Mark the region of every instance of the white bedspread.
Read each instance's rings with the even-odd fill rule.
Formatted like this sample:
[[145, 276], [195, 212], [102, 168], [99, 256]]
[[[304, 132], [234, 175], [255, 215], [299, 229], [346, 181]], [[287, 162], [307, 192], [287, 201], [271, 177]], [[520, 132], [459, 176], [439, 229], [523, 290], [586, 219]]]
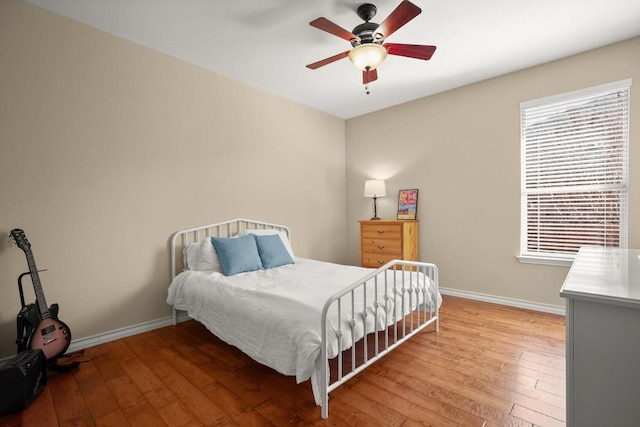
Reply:
[[[169, 287], [167, 302], [179, 310], [186, 310], [190, 316], [203, 324], [218, 337], [228, 343], [237, 347], [257, 361], [286, 375], [294, 375], [299, 383], [313, 377], [315, 401], [319, 402], [316, 387], [318, 371], [320, 365], [321, 329], [321, 312], [326, 301], [333, 295], [374, 270], [358, 267], [340, 265], [296, 257], [295, 264], [227, 277], [220, 273], [201, 271], [185, 271], [176, 276]], [[373, 315], [376, 309], [379, 313], [376, 329], [381, 330], [393, 322], [393, 310], [399, 318], [402, 312], [408, 313], [410, 305], [416, 306], [421, 301], [423, 293], [412, 291], [411, 304], [407, 296], [404, 309], [392, 302], [400, 297], [385, 299], [383, 280], [378, 280], [378, 292], [376, 296], [372, 280], [367, 287], [367, 332], [372, 332], [375, 319]], [[351, 346], [351, 328], [348, 324], [353, 316], [350, 299], [342, 307], [342, 350]], [[363, 338], [363, 325], [364, 297], [361, 291], [355, 294], [356, 316], [356, 340]], [[332, 358], [338, 354], [338, 342], [334, 333], [329, 333], [328, 356]], [[337, 308], [329, 312], [329, 331], [338, 329]], [[405, 280], [405, 288], [420, 286], [424, 288], [424, 282], [417, 279], [418, 275], [412, 273], [411, 285]], [[389, 272], [388, 288], [393, 289], [393, 273]], [[399, 290], [403, 286], [398, 282], [396, 286]], [[378, 306], [374, 309], [374, 301], [379, 302]], [[438, 305], [442, 302], [438, 294]], [[405, 279], [411, 274], [406, 271]], [[403, 273], [397, 272], [399, 278]], [[431, 297], [427, 294], [428, 303]]]

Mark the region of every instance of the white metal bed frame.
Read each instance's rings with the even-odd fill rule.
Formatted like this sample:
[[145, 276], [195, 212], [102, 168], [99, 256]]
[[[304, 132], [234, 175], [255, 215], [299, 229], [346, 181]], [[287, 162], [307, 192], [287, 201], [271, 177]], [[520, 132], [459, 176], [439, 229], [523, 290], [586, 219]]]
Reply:
[[[401, 344], [428, 326], [433, 324], [436, 333], [439, 329], [439, 308], [438, 304], [439, 286], [438, 268], [435, 264], [411, 261], [393, 260], [365, 276], [329, 298], [324, 306], [321, 319], [321, 359], [326, 361], [322, 366], [319, 384], [321, 413], [322, 418], [328, 418], [328, 393], [332, 391]], [[287, 226], [240, 218], [192, 228], [175, 232], [171, 239], [171, 279], [175, 277], [183, 267], [182, 249], [188, 244], [198, 242], [207, 237], [231, 237], [253, 229], [271, 229], [284, 232], [291, 239], [290, 230]], [[347, 319], [352, 329], [351, 349], [356, 349], [355, 337], [356, 317], [362, 316], [365, 326], [362, 355], [358, 356], [356, 351], [351, 351], [351, 366], [348, 372], [344, 373], [344, 352], [340, 352], [336, 358], [337, 369], [336, 378], [330, 378], [328, 351], [328, 341], [327, 315], [336, 304], [340, 318], [345, 304], [351, 307], [351, 318]], [[373, 286], [376, 297], [374, 319], [374, 325], [378, 325], [379, 312], [377, 308], [382, 304], [385, 308], [384, 313], [388, 312], [389, 299], [399, 300], [404, 314], [409, 308], [411, 313], [396, 319], [394, 312], [391, 326], [383, 331], [366, 331], [366, 317], [370, 315], [365, 304], [361, 311], [355, 305], [355, 295], [361, 288], [366, 298], [367, 286]], [[405, 287], [404, 280], [397, 282], [395, 273], [390, 280], [385, 272], [390, 269], [399, 272], [402, 278], [408, 277], [409, 287]], [[373, 332], [373, 356], [369, 355], [367, 335]], [[340, 329], [335, 333], [339, 343], [344, 332]], [[177, 310], [173, 308], [173, 324], [177, 323]], [[419, 281], [418, 276], [423, 276], [425, 280]], [[382, 297], [383, 302], [378, 301], [378, 296]], [[389, 319], [383, 319], [386, 325]], [[379, 337], [383, 335], [381, 344]]]

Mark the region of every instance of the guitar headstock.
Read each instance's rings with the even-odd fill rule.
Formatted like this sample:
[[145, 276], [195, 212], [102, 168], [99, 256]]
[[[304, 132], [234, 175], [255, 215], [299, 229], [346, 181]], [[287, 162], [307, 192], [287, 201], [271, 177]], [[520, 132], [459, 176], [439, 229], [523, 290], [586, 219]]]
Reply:
[[11, 230], [10, 234], [13, 239], [15, 244], [21, 249], [26, 252], [29, 251], [31, 246], [23, 230], [19, 229], [14, 229], [12, 230]]

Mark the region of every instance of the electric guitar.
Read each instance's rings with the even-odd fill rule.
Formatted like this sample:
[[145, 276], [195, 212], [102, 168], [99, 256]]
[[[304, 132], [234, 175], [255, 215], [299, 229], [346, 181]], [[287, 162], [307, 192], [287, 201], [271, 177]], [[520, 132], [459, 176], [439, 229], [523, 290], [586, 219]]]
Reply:
[[65, 353], [69, 346], [71, 341], [71, 333], [67, 325], [58, 319], [58, 305], [54, 304], [48, 308], [30, 245], [23, 230], [19, 229], [14, 229], [10, 233], [18, 247], [23, 250], [26, 256], [30, 274], [36, 296], [36, 301], [39, 313], [39, 323], [35, 325], [27, 342], [27, 348], [32, 349], [38, 349], [42, 350], [47, 360], [54, 359]]

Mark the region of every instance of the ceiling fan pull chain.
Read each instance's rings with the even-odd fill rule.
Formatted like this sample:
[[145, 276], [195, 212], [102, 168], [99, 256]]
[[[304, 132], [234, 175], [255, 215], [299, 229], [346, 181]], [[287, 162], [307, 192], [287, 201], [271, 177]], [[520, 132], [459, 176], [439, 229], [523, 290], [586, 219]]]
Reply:
[[368, 96], [370, 93], [370, 89], [369, 91], [368, 85], [366, 85], [364, 86], [365, 90], [365, 92]]

